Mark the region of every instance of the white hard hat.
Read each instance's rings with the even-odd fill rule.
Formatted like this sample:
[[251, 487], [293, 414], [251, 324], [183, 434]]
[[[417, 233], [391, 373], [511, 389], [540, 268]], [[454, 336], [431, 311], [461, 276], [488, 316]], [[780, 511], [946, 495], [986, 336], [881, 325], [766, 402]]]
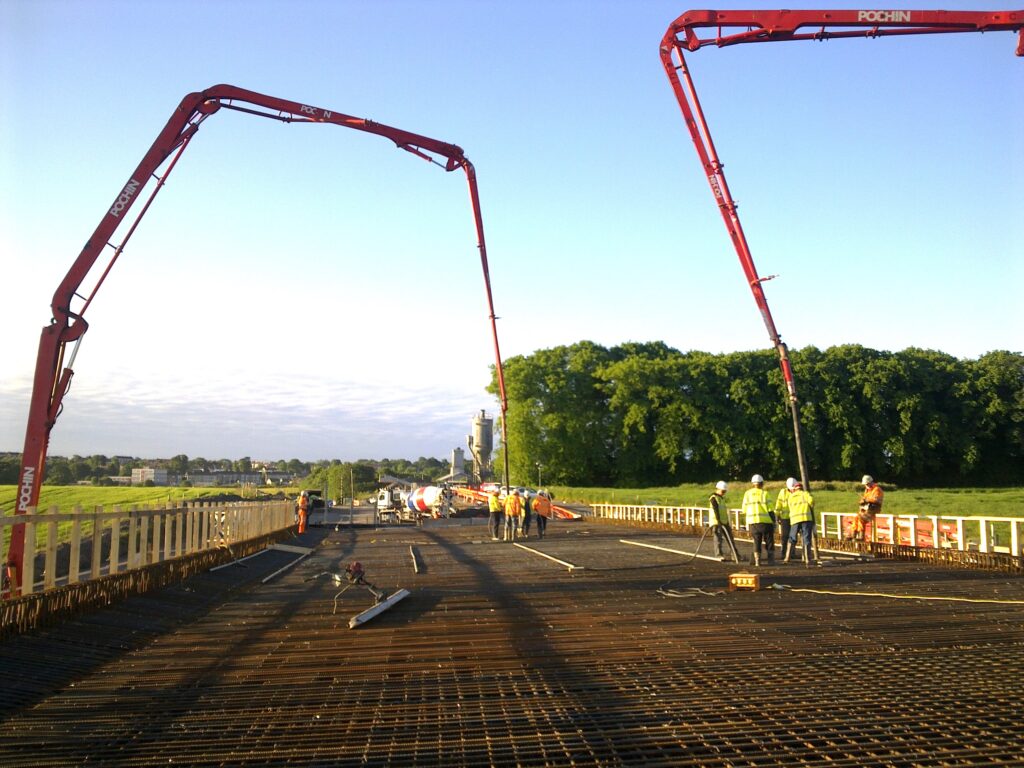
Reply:
[[795, 478], [789, 477], [786, 481], [786, 489], [792, 490], [798, 482]]
[[864, 475], [860, 483], [865, 485], [869, 484], [874, 483], [873, 477], [869, 475]]
[[759, 474], [754, 474], [751, 478], [751, 484], [764, 484], [764, 478]]
[[727, 483], [724, 481], [718, 481], [715, 486], [716, 490], [727, 491], [728, 489]]

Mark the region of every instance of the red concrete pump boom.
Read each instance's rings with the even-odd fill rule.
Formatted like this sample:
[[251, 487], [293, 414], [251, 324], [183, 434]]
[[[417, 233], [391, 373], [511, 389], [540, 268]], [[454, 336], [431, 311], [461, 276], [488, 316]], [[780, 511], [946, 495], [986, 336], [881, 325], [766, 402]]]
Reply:
[[[446, 172], [462, 169], [467, 178], [484, 278], [504, 425], [507, 403], [475, 169], [460, 147], [361, 118], [253, 92], [223, 83], [184, 97], [161, 132], [117, 196], [52, 297], [52, 322], [42, 330], [33, 385], [15, 512], [22, 515], [38, 503], [45, 468], [50, 432], [62, 409], [62, 401], [70, 386], [77, 347], [88, 327], [84, 315], [106, 277], [180, 157], [205, 119], [223, 108], [290, 123], [329, 123], [389, 138], [399, 148], [443, 167]], [[8, 564], [14, 578], [10, 594], [17, 594], [21, 581], [24, 552], [24, 525], [13, 526]], [[110, 242], [152, 177], [157, 183], [117, 246]], [[110, 260], [87, 295], [80, 294], [81, 285], [105, 248], [112, 248]], [[508, 478], [508, 452], [505, 448], [505, 474]], [[157, 172], [169, 160], [162, 176]], [[67, 344], [74, 342], [69, 356]]]
[[[780, 357], [780, 364], [787, 389], [800, 473], [805, 488], [809, 488], [807, 467], [801, 443], [796, 388], [787, 348], [777, 331], [761, 284], [765, 278], [759, 277], [732, 197], [692, 80], [683, 52], [694, 51], [709, 45], [721, 47], [743, 43], [864, 37], [994, 31], [1015, 31], [1019, 34], [1016, 55], [1024, 57], [1024, 11], [974, 12], [902, 10], [783, 10], [731, 11], [693, 10], [682, 14], [670, 24], [660, 46], [661, 59], [717, 204], [770, 337]], [[715, 28], [714, 36], [700, 37], [697, 30]]]

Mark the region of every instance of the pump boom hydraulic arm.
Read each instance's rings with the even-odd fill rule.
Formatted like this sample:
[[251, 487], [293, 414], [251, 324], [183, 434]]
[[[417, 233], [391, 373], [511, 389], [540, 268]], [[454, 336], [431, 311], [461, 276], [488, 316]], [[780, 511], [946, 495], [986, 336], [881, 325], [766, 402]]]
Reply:
[[[776, 329], [762, 285], [765, 278], [759, 277], [732, 197], [684, 56], [684, 51], [696, 51], [707, 45], [722, 47], [743, 43], [905, 35], [995, 31], [1015, 31], [1019, 34], [1016, 55], [1024, 57], [1024, 11], [976, 12], [901, 10], [783, 10], [731, 11], [693, 10], [682, 14], [670, 24], [660, 46], [661, 59], [717, 204], [772, 342], [778, 353], [788, 395], [799, 467], [804, 487], [809, 488], [807, 466], [801, 442], [796, 388], [787, 348]], [[716, 28], [714, 37], [700, 37], [697, 29]], [[726, 29], [742, 29], [725, 35]], [[812, 26], [816, 31], [799, 31]]]
[[[382, 136], [394, 142], [397, 147], [451, 171], [462, 169], [467, 178], [486, 292], [503, 420], [507, 405], [475, 169], [460, 147], [365, 119], [221, 84], [185, 96], [136, 169], [127, 180], [57, 289], [51, 302], [52, 322], [42, 330], [33, 384], [15, 512], [21, 515], [37, 505], [45, 468], [50, 432], [60, 412], [72, 378], [75, 353], [88, 325], [84, 316], [95, 295], [171, 171], [205, 119], [223, 108], [290, 123], [328, 123]], [[13, 526], [9, 562], [20, 586], [24, 553], [24, 525]], [[110, 243], [152, 177], [157, 183], [118, 245]], [[86, 296], [80, 293], [81, 286], [106, 247], [113, 250], [109, 261]], [[69, 343], [75, 343], [66, 362], [65, 357]], [[17, 585], [12, 584], [12, 594], [17, 593]], [[157, 174], [166, 162], [162, 175]]]

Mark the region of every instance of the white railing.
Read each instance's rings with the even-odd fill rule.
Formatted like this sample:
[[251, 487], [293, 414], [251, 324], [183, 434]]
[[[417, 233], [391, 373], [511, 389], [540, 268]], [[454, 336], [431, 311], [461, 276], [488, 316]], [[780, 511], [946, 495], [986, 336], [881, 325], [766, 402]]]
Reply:
[[[1022, 554], [1021, 546], [1024, 541], [1024, 518], [988, 517], [960, 517], [881, 514], [876, 517], [876, 542], [928, 548], [947, 548], [992, 553]], [[592, 509], [595, 517], [614, 520], [696, 526], [708, 525], [711, 511], [705, 507], [690, 507], [614, 504], [593, 504]], [[821, 512], [819, 516], [819, 536], [841, 538], [848, 535], [856, 514], [847, 513]], [[745, 530], [746, 526], [740, 509], [729, 509], [729, 513], [733, 529]]]
[[[706, 526], [710, 521], [710, 511], [708, 507], [613, 504], [593, 504], [591, 508], [595, 517], [615, 520], [696, 526]], [[741, 509], [728, 510], [734, 527], [738, 527]]]
[[[1024, 529], [1024, 518], [992, 517], [975, 516], [971, 517], [879, 514], [875, 520], [876, 531], [875, 538], [878, 542], [926, 548], [940, 548], [1021, 555]], [[851, 513], [822, 513], [821, 535], [839, 538], [847, 537], [856, 515]]]
[[[84, 512], [77, 506], [70, 512], [61, 512], [56, 506], [41, 514], [31, 507], [28, 514], [0, 516], [0, 541], [10, 542], [9, 527], [25, 524], [25, 546], [21, 594], [30, 594], [84, 581], [212, 549], [223, 548], [287, 528], [294, 523], [294, 504], [289, 501], [268, 501], [252, 502], [196, 503], [150, 508], [133, 507], [125, 510], [116, 506], [109, 512], [98, 506], [94, 512]], [[36, 576], [36, 555], [44, 552], [44, 566], [40, 581]], [[83, 570], [83, 545], [88, 556], [88, 568]], [[46, 540], [41, 547], [36, 543], [40, 537]]]

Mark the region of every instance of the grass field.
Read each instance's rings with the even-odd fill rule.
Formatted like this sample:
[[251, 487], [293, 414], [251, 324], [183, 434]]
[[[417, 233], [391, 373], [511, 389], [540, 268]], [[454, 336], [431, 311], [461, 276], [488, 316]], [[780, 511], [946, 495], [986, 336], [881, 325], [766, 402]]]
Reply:
[[[913, 488], [887, 489], [883, 511], [893, 514], [961, 516], [1024, 517], [1024, 487], [1012, 488], [917, 489]], [[87, 512], [98, 506], [160, 505], [185, 500], [198, 500], [226, 493], [238, 493], [235, 488], [208, 488], [43, 486], [39, 507], [41, 512], [54, 505], [67, 512], [79, 505]], [[688, 484], [679, 486], [636, 489], [618, 489], [550, 486], [557, 499], [570, 502], [652, 504], [672, 506], [707, 506], [707, 499], [714, 487], [710, 484]], [[847, 482], [822, 482], [813, 486], [817, 512], [855, 512], [862, 486]], [[0, 509], [4, 515], [13, 513], [16, 491], [14, 485], [0, 485]], [[726, 499], [730, 507], [738, 507], [748, 484], [732, 481]], [[773, 500], [782, 484], [770, 482], [765, 486]], [[282, 489], [289, 497], [294, 495], [295, 489]]]
[[[205, 497], [216, 497], [224, 494], [239, 493], [237, 488], [120, 487], [69, 486], [42, 486], [38, 511], [43, 512], [55, 505], [63, 512], [71, 511], [78, 504], [86, 511], [90, 511], [97, 506], [111, 507], [115, 505], [159, 505], [184, 501], [201, 500]], [[0, 485], [0, 510], [4, 515], [13, 513], [16, 497], [16, 485]], [[247, 489], [247, 493], [252, 496], [252, 491]]]
[[[915, 488], [886, 489], [883, 512], [900, 515], [917, 515], [1011, 517], [1024, 518], [1024, 487], [1012, 488], [913, 489]], [[551, 486], [556, 499], [569, 502], [594, 503], [650, 504], [673, 506], [707, 506], [707, 500], [713, 489], [713, 485], [688, 484], [683, 486], [638, 489], [581, 488]], [[811, 485], [817, 512], [855, 512], [862, 487], [854, 483], [840, 482], [824, 482]], [[731, 482], [726, 501], [730, 508], [738, 508], [749, 483]], [[782, 483], [766, 483], [766, 488], [773, 501], [781, 487]]]

